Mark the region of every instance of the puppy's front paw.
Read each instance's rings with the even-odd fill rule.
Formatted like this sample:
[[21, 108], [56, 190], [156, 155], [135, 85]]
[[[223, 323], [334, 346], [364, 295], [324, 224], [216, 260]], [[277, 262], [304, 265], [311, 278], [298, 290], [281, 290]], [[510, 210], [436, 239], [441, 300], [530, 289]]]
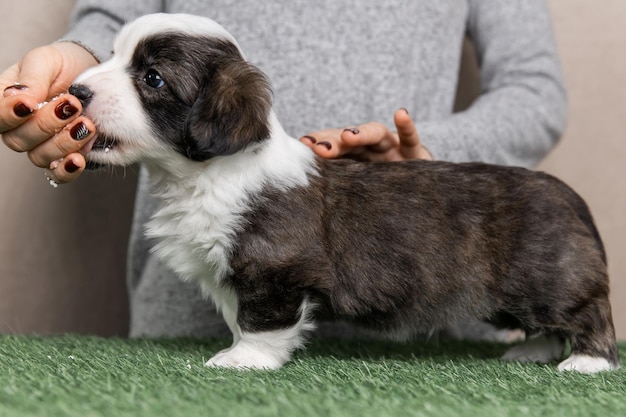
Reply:
[[281, 354], [270, 351], [266, 351], [258, 347], [254, 348], [241, 342], [233, 347], [220, 352], [206, 362], [205, 366], [210, 367], [235, 368], [240, 370], [253, 369], [263, 369], [268, 370], [281, 368], [290, 358], [283, 358]]
[[503, 355], [502, 360], [509, 361], [548, 363], [562, 356], [564, 348], [563, 342], [557, 336], [538, 336], [540, 337], [531, 338], [522, 344], [511, 348]]

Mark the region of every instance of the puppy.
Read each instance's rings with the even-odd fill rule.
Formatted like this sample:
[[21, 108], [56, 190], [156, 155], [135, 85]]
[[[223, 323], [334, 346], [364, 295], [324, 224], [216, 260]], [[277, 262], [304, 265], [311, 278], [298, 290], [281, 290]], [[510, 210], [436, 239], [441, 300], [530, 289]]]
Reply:
[[189, 15], [147, 15], [124, 27], [115, 43], [113, 58], [81, 75], [69, 91], [84, 103], [85, 114], [96, 123], [98, 135], [85, 149], [91, 165], [143, 163], [150, 173], [152, 191], [162, 202], [145, 230], [155, 242], [154, 252], [185, 280], [195, 280], [216, 304], [233, 334], [233, 345], [210, 359], [207, 366], [246, 368], [278, 368], [288, 362], [294, 350], [301, 347], [319, 316], [351, 322], [398, 340], [470, 317], [524, 329], [532, 338], [505, 353], [505, 359], [548, 362], [562, 357], [566, 340], [571, 343], [571, 354], [557, 369], [591, 373], [620, 367], [612, 320], [605, 251], [585, 201], [563, 183], [547, 174], [477, 163], [461, 164], [425, 161], [374, 163], [319, 159], [307, 147], [287, 135], [272, 111], [272, 94], [266, 77], [245, 59], [234, 38], [214, 21]]

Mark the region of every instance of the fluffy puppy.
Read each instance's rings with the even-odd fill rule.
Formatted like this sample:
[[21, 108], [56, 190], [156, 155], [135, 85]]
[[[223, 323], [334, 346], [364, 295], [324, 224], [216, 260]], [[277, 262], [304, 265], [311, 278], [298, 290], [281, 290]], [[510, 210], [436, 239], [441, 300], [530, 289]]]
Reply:
[[213, 21], [199, 17], [157, 14], [145, 16], [124, 27], [115, 43], [113, 58], [81, 75], [69, 91], [83, 101], [86, 115], [96, 123], [98, 135], [86, 148], [89, 163], [125, 165], [140, 161], [149, 169], [153, 193], [162, 201], [145, 231], [155, 241], [154, 252], [185, 280], [195, 280], [217, 305], [233, 334], [233, 345], [210, 359], [206, 365], [242, 368], [278, 368], [285, 364], [320, 315], [353, 323], [400, 340], [471, 317], [522, 327], [530, 336], [525, 344], [512, 348], [504, 358], [548, 362], [562, 357], [566, 340], [571, 342], [571, 354], [557, 368], [591, 373], [620, 367], [609, 300], [609, 286], [604, 248], [585, 202], [555, 177], [522, 169], [474, 163], [464, 164], [423, 161], [376, 163], [319, 159], [307, 147], [287, 135], [273, 113], [270, 86], [263, 73], [246, 61], [233, 36]]

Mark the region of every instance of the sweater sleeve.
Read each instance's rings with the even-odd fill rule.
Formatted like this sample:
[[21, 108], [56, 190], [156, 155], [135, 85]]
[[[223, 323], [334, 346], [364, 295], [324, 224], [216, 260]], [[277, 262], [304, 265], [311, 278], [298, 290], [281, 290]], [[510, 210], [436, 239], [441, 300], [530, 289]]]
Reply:
[[122, 25], [143, 15], [162, 11], [162, 0], [154, 0], [130, 1], [124, 0], [78, 0], [72, 14], [69, 32], [60, 40], [76, 42], [86, 48], [100, 61], [106, 60], [110, 55], [115, 37]]
[[540, 161], [556, 143], [565, 129], [567, 114], [566, 94], [554, 40], [549, 12], [545, 0], [469, 0], [469, 11], [467, 33], [475, 44], [480, 66], [481, 94], [467, 110], [454, 114], [447, 119], [418, 123], [418, 131], [423, 141], [436, 158], [455, 162], [476, 161], [531, 167]]

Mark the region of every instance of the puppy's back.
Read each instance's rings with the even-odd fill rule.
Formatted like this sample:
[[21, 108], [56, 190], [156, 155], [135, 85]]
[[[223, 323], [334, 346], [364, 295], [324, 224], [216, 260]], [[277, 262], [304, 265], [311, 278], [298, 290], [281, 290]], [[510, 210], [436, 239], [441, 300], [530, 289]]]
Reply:
[[465, 316], [490, 317], [494, 311], [511, 310], [541, 328], [535, 316], [545, 313], [547, 305], [563, 304], [565, 299], [580, 299], [597, 290], [608, 294], [604, 249], [586, 204], [575, 192], [554, 177], [520, 168], [501, 167], [477, 163], [457, 164], [442, 162], [416, 161], [393, 163], [363, 163], [343, 161], [321, 161], [324, 216], [322, 220], [326, 244], [324, 251], [333, 273], [331, 304], [340, 315], [371, 325], [388, 326], [390, 316], [399, 325], [409, 321], [407, 315], [420, 317], [420, 323], [452, 323]]

